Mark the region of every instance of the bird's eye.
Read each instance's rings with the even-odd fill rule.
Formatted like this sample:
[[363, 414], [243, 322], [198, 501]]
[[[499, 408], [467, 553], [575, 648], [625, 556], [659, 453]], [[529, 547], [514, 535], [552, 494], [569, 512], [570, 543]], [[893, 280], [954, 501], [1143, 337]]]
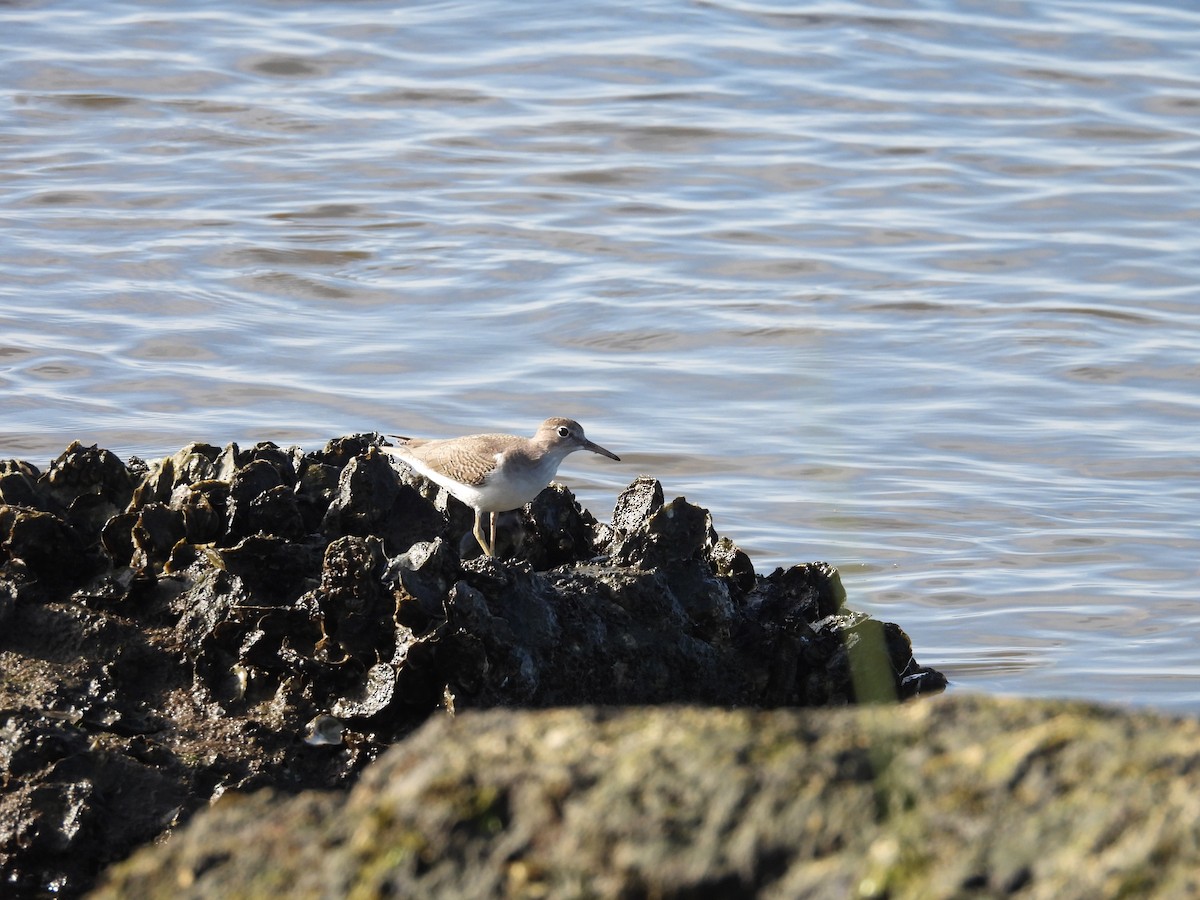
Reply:
[[557, 433], [560, 438], [567, 438], [570, 434], [569, 429], [565, 426], [558, 426]]

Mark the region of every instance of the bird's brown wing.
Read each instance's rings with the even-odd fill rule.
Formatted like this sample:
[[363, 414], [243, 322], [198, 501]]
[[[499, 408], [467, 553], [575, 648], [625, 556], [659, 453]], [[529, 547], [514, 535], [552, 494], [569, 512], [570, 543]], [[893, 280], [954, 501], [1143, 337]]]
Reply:
[[[487, 440], [478, 440], [457, 439], [450, 440], [412, 441], [402, 446], [415, 458], [426, 465], [460, 482], [478, 487], [497, 466], [495, 454], [486, 451]], [[474, 436], [481, 439], [494, 437], [490, 435]]]

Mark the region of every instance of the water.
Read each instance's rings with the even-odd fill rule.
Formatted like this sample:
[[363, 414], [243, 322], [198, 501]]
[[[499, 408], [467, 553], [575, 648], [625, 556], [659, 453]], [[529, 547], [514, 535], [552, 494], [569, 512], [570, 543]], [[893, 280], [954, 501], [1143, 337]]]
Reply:
[[1138, 2], [651, 2], [638, 5], [587, 0], [564, 13], [525, 3], [208, 3], [198, 7], [103, 0], [87, 4], [14, 3], [0, 7], [0, 453], [44, 464], [74, 439], [150, 458], [194, 440], [320, 445], [332, 436], [373, 429], [442, 437], [476, 429], [528, 432], [547, 414], [573, 415], [624, 463], [572, 456], [560, 474], [602, 518], [622, 486], [643, 471], [713, 511], [718, 529], [750, 552], [760, 570], [818, 558], [839, 566], [854, 605], [905, 626], [922, 662], [943, 668], [960, 689], [1027, 695], [1069, 695], [1200, 712], [1198, 466], [1200, 399], [1200, 12]]

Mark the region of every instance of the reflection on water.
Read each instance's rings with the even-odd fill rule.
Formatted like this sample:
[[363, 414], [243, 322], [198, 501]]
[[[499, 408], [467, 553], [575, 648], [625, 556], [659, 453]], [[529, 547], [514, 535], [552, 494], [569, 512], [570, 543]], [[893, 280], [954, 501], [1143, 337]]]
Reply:
[[0, 170], [7, 196], [0, 254], [0, 454], [46, 462], [76, 437], [128, 455], [161, 456], [192, 440], [316, 444], [364, 429], [446, 435], [479, 429], [530, 432], [547, 414], [571, 414], [627, 462], [611, 469], [567, 461], [561, 476], [603, 517], [622, 486], [642, 471], [713, 510], [718, 529], [744, 545], [762, 570], [820, 557], [839, 565], [854, 603], [904, 625], [920, 656], [966, 687], [1029, 694], [1068, 694], [1200, 709], [1193, 591], [1199, 574], [1195, 437], [1200, 416], [1197, 223], [1200, 14], [1119, 2], [967, 5], [854, 2], [802, 10], [764, 3], [584, 4], [564, 23], [523, 4], [211, 4], [187, 10], [101, 0], [99, 7], [0, 8], [0, 70], [8, 114]]

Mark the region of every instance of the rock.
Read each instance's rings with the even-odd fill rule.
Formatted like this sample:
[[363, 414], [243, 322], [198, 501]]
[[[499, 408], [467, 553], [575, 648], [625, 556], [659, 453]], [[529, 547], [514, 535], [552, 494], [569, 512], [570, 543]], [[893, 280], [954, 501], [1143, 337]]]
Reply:
[[459, 561], [447, 543], [440, 538], [414, 543], [406, 552], [390, 560], [383, 578], [384, 584], [392, 588], [396, 599], [396, 620], [409, 627], [427, 626], [444, 611], [444, 604], [448, 591], [460, 573]]
[[28, 462], [11, 460], [0, 461], [0, 504], [38, 509], [43, 509], [47, 501], [41, 495], [39, 485], [41, 474], [37, 467]]
[[[74, 443], [44, 474], [25, 462], [0, 462], [0, 526], [0, 705], [14, 721], [0, 801], [0, 881], [11, 896], [79, 895], [102, 865], [167, 832], [222, 794], [265, 787], [288, 791], [349, 787], [365, 766], [434, 716], [492, 708], [689, 703], [762, 707], [887, 701], [940, 691], [942, 674], [917, 664], [904, 631], [850, 610], [834, 567], [813, 562], [761, 576], [735, 543], [716, 534], [710, 512], [679, 497], [666, 504], [658, 481], [639, 477], [618, 499], [613, 525], [599, 525], [562, 486], [552, 486], [501, 523], [503, 559], [477, 557], [471, 510], [378, 452], [378, 434], [337, 439], [312, 454], [264, 442], [247, 449], [195, 443], [149, 465]], [[129, 821], [105, 827], [111, 809]]]
[[342, 471], [336, 492], [324, 517], [321, 529], [327, 535], [380, 536], [389, 555], [403, 553], [417, 541], [430, 540], [441, 535], [445, 528], [445, 522], [415, 488], [398, 480], [395, 471], [384, 456], [373, 450], [368, 450], [365, 455], [350, 460]]
[[1197, 722], [1068, 703], [949, 697], [913, 705], [833, 710], [754, 711], [687, 708], [611, 710], [498, 711], [437, 718], [381, 758], [348, 793], [227, 797], [199, 814], [169, 842], [146, 848], [110, 870], [94, 898], [310, 896], [488, 897], [509, 896], [686, 897], [892, 897], [1019, 896], [1033, 899], [1117, 896], [1194, 896], [1200, 888], [1200, 849], [1193, 832], [1200, 805], [1200, 771], [1195, 764], [1200, 728]]
[[178, 485], [173, 491], [168, 506], [182, 515], [186, 538], [190, 544], [214, 543], [221, 539], [226, 530], [231, 484], [216, 480], [200, 480]]
[[395, 645], [393, 619], [396, 601], [383, 582], [386, 560], [382, 541], [374, 537], [345, 536], [332, 541], [326, 548], [319, 587], [312, 592], [312, 599], [321, 610], [324, 634], [325, 654], [340, 658], [353, 657], [365, 662], [378, 658], [391, 658]]
[[85, 555], [85, 545], [77, 533], [60, 518], [50, 513], [18, 507], [2, 506], [0, 510], [0, 561], [9, 560], [20, 563], [26, 570], [51, 587], [59, 588], [78, 583], [90, 572], [93, 563]]
[[130, 565], [134, 568], [144, 572], [161, 571], [175, 546], [186, 537], [185, 519], [181, 513], [160, 502], [148, 502], [138, 512], [138, 516], [131, 529], [133, 548]]
[[267, 606], [286, 605], [317, 585], [321, 576], [322, 561], [326, 551], [323, 542], [310, 538], [291, 540], [272, 534], [259, 534], [244, 538], [232, 547], [222, 548], [219, 552], [222, 568], [242, 579], [261, 605]]
[[297, 539], [304, 534], [304, 521], [299, 509], [293, 485], [287, 482], [295, 479], [287, 459], [280, 460], [277, 453], [264, 451], [265, 458], [258, 456], [236, 470], [230, 483], [228, 504], [229, 524], [229, 537], [235, 539], [261, 533]]
[[111, 507], [113, 512], [126, 506], [133, 492], [134, 481], [126, 467], [115, 455], [94, 445], [86, 448], [76, 440], [53, 462], [39, 481], [46, 486], [48, 495], [64, 509], [69, 508], [82, 496], [95, 496]]
[[129, 502], [129, 510], [136, 510], [149, 503], [169, 503], [174, 493], [178, 487], [208, 480], [228, 481], [232, 473], [229, 461], [236, 453], [236, 445], [230, 445], [224, 452], [209, 444], [193, 443], [183, 448], [171, 457], [166, 457], [147, 467]]
[[[596, 542], [598, 524], [591, 514], [582, 509], [569, 490], [562, 485], [552, 484], [541, 492], [530, 504], [520, 531], [521, 538], [514, 549], [536, 569], [543, 570], [593, 557], [597, 553]], [[508, 531], [498, 532], [498, 542], [502, 548], [507, 545], [500, 538], [507, 536]]]
[[628, 534], [638, 530], [656, 512], [663, 506], [664, 496], [661, 484], [655, 479], [649, 476], [640, 476], [619, 494], [614, 509], [612, 527], [618, 534]]

